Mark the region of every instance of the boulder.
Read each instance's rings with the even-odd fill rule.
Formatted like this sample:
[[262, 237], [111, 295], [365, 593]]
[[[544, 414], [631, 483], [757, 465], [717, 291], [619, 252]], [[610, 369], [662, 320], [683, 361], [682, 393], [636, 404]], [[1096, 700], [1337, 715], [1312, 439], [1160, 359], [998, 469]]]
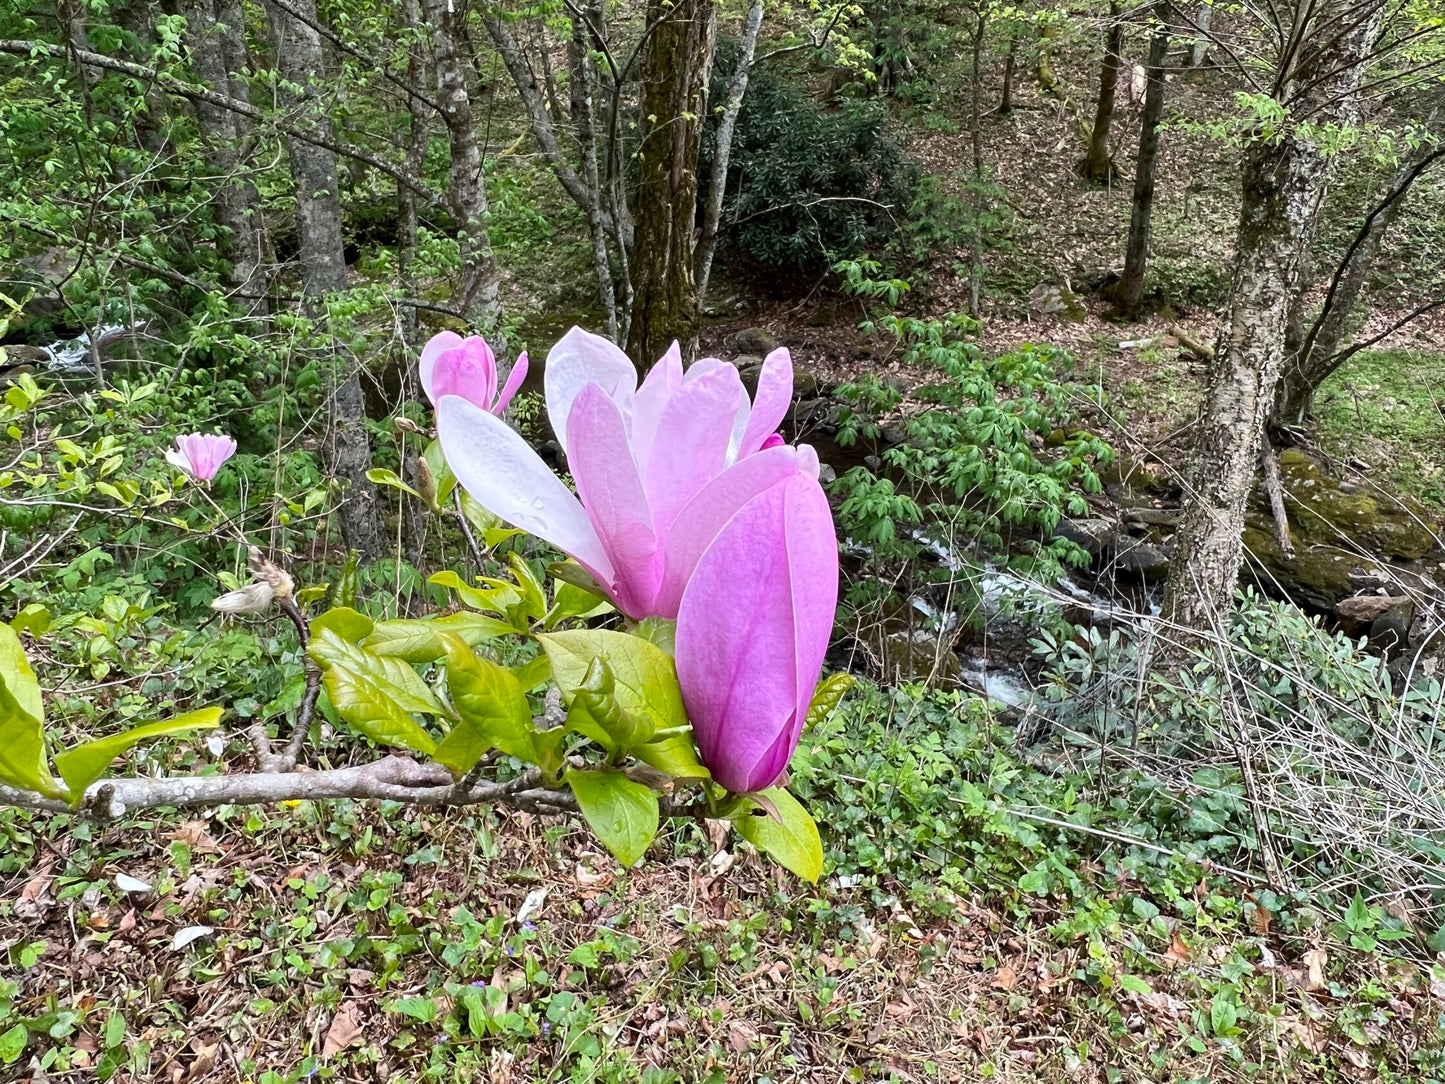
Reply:
[[1167, 575], [1170, 559], [1169, 548], [1149, 544], [1126, 537], [1119, 543], [1111, 563], [1115, 572], [1133, 574], [1149, 581], [1163, 580]]
[[1091, 557], [1096, 557], [1117, 545], [1120, 534], [1120, 524], [1116, 521], [1100, 517], [1093, 518], [1063, 519], [1058, 524], [1056, 535], [1075, 543], [1085, 550]]
[[1087, 316], [1087, 311], [1081, 300], [1066, 284], [1042, 283], [1035, 287], [1028, 296], [1030, 307], [1033, 311], [1041, 315], [1056, 315], [1068, 322], [1075, 323], [1082, 322]]
[[762, 328], [749, 328], [738, 333], [733, 341], [736, 354], [741, 356], [748, 355], [763, 357], [779, 347], [779, 342], [772, 333]]

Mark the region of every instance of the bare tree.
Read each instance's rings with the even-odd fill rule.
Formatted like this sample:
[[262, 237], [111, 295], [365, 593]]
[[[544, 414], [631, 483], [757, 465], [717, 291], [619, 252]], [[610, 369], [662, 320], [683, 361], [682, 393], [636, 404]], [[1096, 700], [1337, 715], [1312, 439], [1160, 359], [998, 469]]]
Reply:
[[1088, 149], [1084, 158], [1078, 165], [1078, 172], [1087, 179], [1098, 184], [1108, 184], [1116, 174], [1108, 144], [1114, 113], [1118, 76], [1121, 64], [1124, 25], [1117, 0], [1110, 0], [1109, 18], [1104, 55], [1100, 69], [1100, 85]]
[[1312, 235], [1326, 179], [1326, 161], [1318, 141], [1317, 126], [1351, 122], [1354, 103], [1384, 15], [1384, 0], [1296, 0], [1279, 9], [1273, 28], [1278, 46], [1268, 91], [1288, 120], [1273, 132], [1257, 132], [1246, 147], [1242, 179], [1242, 206], [1230, 294], [1216, 344], [1203, 411], [1198, 423], [1190, 476], [1164, 603], [1164, 617], [1187, 627], [1204, 630], [1230, 607], [1241, 560], [1244, 516], [1281, 366], [1289, 308], [1298, 286], [1302, 258]]

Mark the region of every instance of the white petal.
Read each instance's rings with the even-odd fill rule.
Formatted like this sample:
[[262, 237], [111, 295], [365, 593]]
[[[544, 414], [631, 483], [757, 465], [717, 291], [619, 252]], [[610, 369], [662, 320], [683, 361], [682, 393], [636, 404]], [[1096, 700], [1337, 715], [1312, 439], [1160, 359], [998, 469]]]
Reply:
[[165, 452], [164, 458], [170, 464], [190, 476], [194, 477], [191, 463], [189, 459], [183, 452], [176, 448], [171, 448]]
[[637, 386], [636, 367], [614, 343], [574, 326], [554, 345], [547, 358], [543, 377], [545, 397], [549, 419], [557, 439], [565, 451], [567, 422], [572, 403], [580, 391], [590, 383], [597, 383], [623, 407], [624, 416], [630, 416], [630, 402]]
[[480, 505], [507, 522], [546, 541], [573, 557], [606, 587], [615, 579], [613, 568], [581, 504], [522, 437], [501, 420], [459, 396], [444, 395], [436, 408], [438, 435], [446, 460], [461, 485]]

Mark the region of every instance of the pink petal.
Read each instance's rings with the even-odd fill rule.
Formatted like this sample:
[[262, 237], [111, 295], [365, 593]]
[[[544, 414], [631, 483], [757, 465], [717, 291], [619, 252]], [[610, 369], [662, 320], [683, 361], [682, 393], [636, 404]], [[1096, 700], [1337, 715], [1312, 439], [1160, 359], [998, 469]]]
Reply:
[[657, 452], [646, 465], [645, 486], [657, 535], [664, 539], [671, 524], [685, 504], [724, 469], [734, 417], [745, 393], [735, 369], [727, 367], [685, 384], [667, 401], [655, 434]]
[[765, 450], [785, 444], [784, 439], [780, 433], [775, 432], [766, 438], [762, 444], [760, 450]]
[[837, 589], [837, 546], [826, 498], [815, 480], [798, 474], [753, 498], [734, 515], [704, 553], [684, 593], [678, 616], [676, 654], [678, 675], [702, 760], [717, 781], [735, 792], [762, 789], [776, 780], [795, 748], [832, 629]]
[[443, 396], [436, 408], [438, 434], [447, 462], [465, 490], [485, 508], [506, 521], [541, 538], [576, 559], [604, 589], [609, 589], [614, 577], [614, 569], [582, 505], [520, 435], [496, 417], [460, 396]]
[[544, 390], [548, 414], [554, 433], [565, 451], [567, 447], [568, 419], [574, 399], [588, 384], [598, 383], [608, 395], [630, 403], [636, 388], [637, 371], [634, 365], [618, 347], [604, 338], [573, 327], [554, 345], [547, 358], [544, 373]]
[[598, 384], [590, 384], [575, 397], [568, 420], [569, 463], [583, 506], [615, 569], [616, 605], [627, 615], [638, 619], [653, 614], [652, 603], [661, 577], [661, 558], [647, 495], [631, 455], [625, 421], [617, 403]]
[[518, 357], [513, 365], [510, 373], [504, 386], [498, 396], [491, 412], [500, 417], [525, 381], [529, 366], [528, 354], [524, 351]]
[[435, 335], [426, 343], [421, 352], [418, 365], [420, 380], [429, 401], [436, 403], [439, 397], [433, 394], [432, 385], [432, 375], [437, 359], [446, 351], [459, 347], [463, 341], [461, 336], [451, 331], [442, 331]]
[[759, 453], [728, 468], [701, 489], [676, 517], [665, 539], [663, 579], [654, 603], [655, 614], [665, 617], [675, 617], [685, 589], [701, 557], [727, 523], [741, 508], [766, 490], [796, 475], [817, 477], [817, 459], [809, 446], [797, 448], [783, 447]]
[[431, 374], [431, 391], [435, 402], [448, 395], [457, 395], [484, 409], [490, 409], [496, 398], [496, 365], [494, 353], [482, 338], [474, 336], [466, 339], [457, 347], [442, 352], [436, 357]]
[[736, 453], [738, 457], [751, 455], [761, 447], [768, 436], [776, 431], [791, 407], [793, 388], [793, 374], [790, 355], [787, 349], [780, 348], [768, 354], [761, 369], [748, 423]]
[[684, 382], [684, 375], [680, 351], [675, 341], [647, 374], [632, 403], [631, 427], [633, 454], [640, 470], [646, 471], [654, 447], [656, 431], [667, 402]]

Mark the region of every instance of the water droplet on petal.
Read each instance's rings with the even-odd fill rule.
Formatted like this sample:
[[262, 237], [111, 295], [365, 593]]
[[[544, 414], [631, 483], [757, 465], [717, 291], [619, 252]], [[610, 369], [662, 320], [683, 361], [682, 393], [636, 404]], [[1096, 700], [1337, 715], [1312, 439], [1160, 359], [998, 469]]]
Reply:
[[539, 510], [543, 508], [545, 503], [541, 497], [534, 497], [531, 503], [533, 508]]

